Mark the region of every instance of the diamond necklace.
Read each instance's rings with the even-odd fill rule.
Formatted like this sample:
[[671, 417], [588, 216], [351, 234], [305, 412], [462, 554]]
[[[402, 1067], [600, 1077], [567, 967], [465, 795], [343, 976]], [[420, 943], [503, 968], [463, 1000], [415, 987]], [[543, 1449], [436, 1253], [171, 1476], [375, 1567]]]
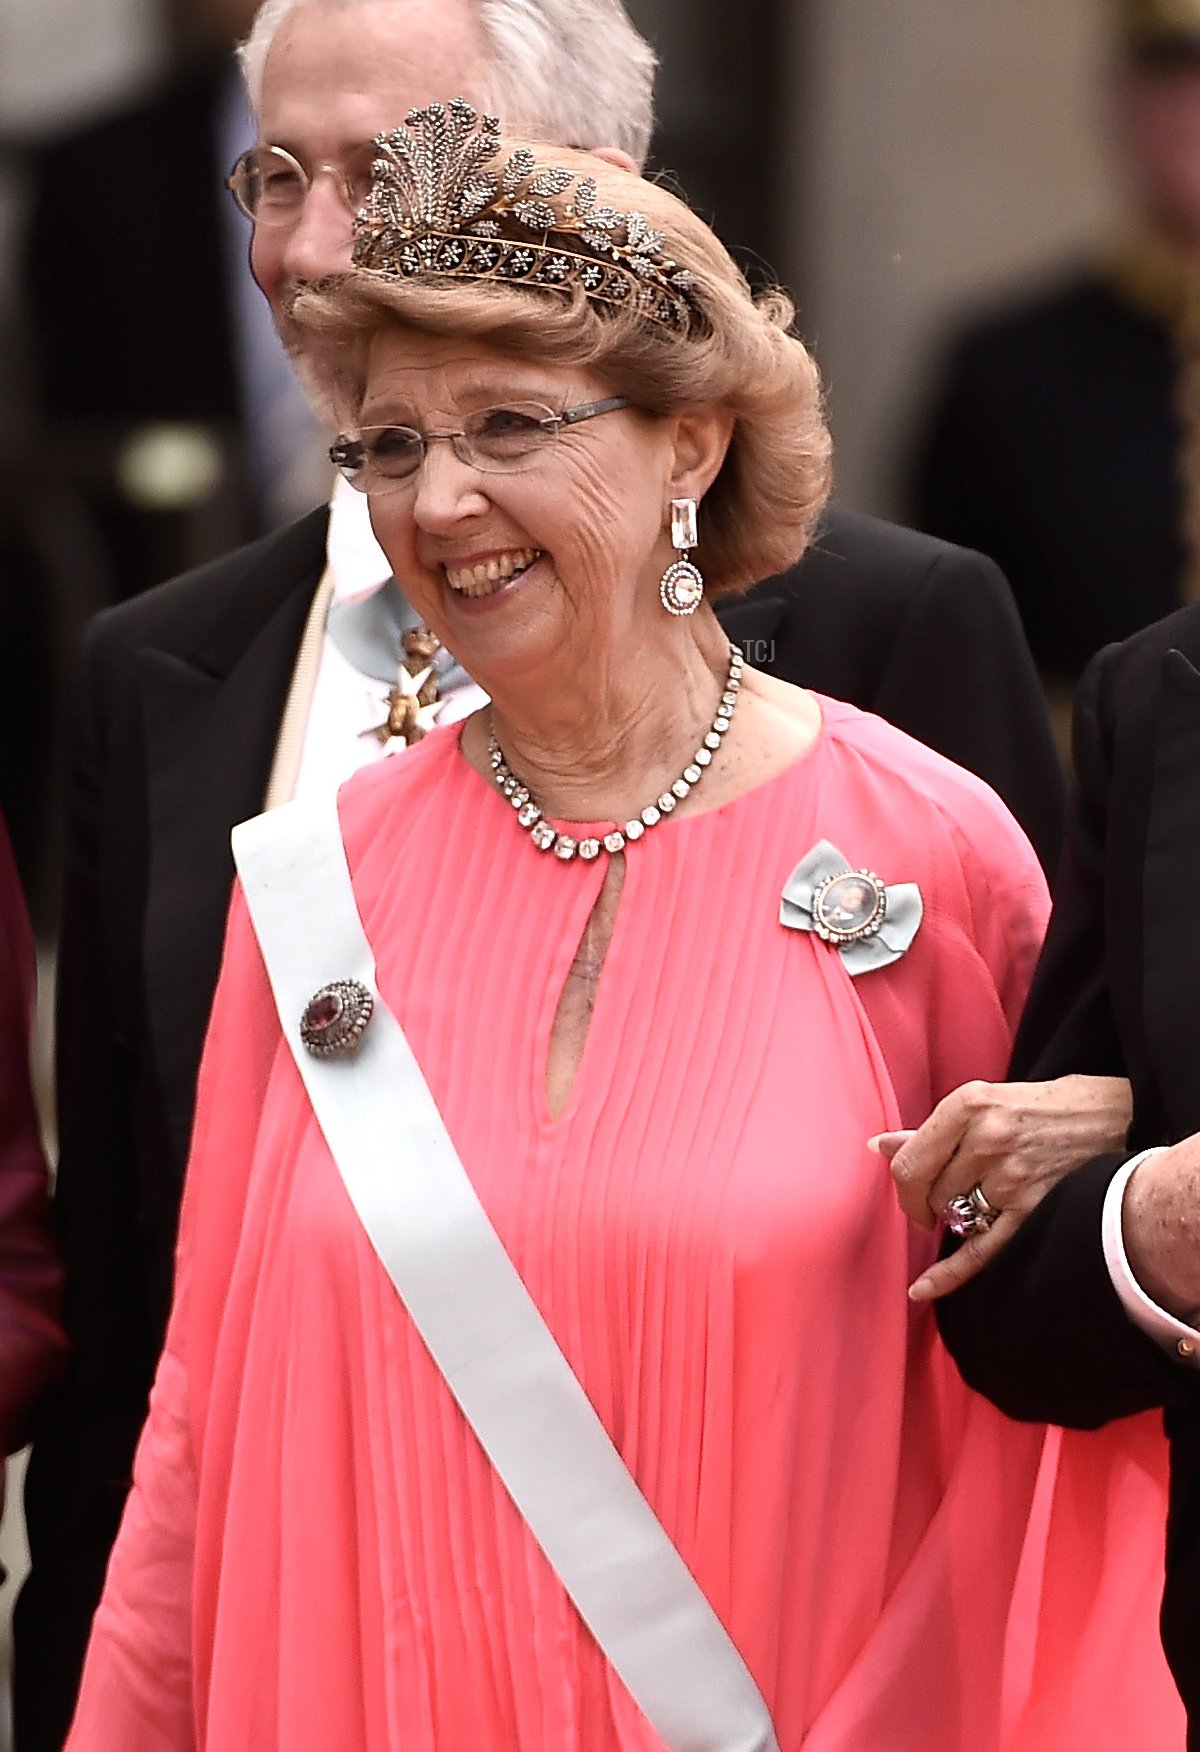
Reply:
[[615, 856], [670, 814], [701, 780], [730, 725], [741, 685], [744, 660], [740, 647], [731, 644], [729, 666], [724, 690], [711, 726], [681, 776], [653, 802], [624, 824], [598, 839], [590, 837], [579, 840], [558, 831], [543, 817], [543, 811], [534, 801], [529, 790], [509, 768], [492, 727], [489, 735], [488, 752], [490, 765], [499, 790], [517, 812], [517, 820], [539, 851], [551, 852], [564, 863], [578, 858], [592, 862], [603, 850]]

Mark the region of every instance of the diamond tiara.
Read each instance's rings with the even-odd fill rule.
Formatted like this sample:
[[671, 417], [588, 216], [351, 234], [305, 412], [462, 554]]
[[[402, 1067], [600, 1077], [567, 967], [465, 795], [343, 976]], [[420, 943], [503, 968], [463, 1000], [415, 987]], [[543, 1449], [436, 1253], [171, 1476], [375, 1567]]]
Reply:
[[578, 285], [593, 304], [634, 307], [650, 322], [677, 333], [687, 333], [699, 314], [690, 297], [694, 278], [664, 252], [665, 234], [650, 227], [645, 215], [598, 204], [597, 182], [552, 165], [538, 169], [533, 151], [522, 145], [500, 167], [493, 167], [502, 152], [499, 120], [476, 112], [463, 98], [410, 111], [402, 127], [376, 137], [370, 194], [355, 220], [354, 266], [393, 278], [434, 275], [503, 282], [568, 293]]

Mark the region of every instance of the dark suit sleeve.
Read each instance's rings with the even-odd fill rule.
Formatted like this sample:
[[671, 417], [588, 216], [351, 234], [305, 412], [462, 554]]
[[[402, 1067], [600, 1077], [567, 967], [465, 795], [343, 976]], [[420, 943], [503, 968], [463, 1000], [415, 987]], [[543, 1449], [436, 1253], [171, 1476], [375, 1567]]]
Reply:
[[942, 546], [916, 586], [892, 644], [873, 709], [988, 782], [1020, 822], [1046, 870], [1053, 872], [1061, 842], [1064, 781], [1045, 702], [1011, 594], [999, 569], [981, 554]]
[[48, 1182], [29, 1074], [28, 1024], [33, 986], [32, 944], [23, 901], [4, 826], [0, 822], [0, 1438], [7, 1453], [27, 1440], [30, 1414], [39, 1395], [62, 1365], [65, 1347], [58, 1319], [60, 1269], [51, 1231]]
[[[937, 1305], [940, 1329], [966, 1380], [1011, 1416], [1087, 1428], [1154, 1406], [1195, 1405], [1200, 1376], [1171, 1357], [1130, 1322], [1115, 1292], [1103, 1253], [1101, 1223], [1105, 1193], [1125, 1155], [1096, 1157], [1060, 1181], [984, 1271]], [[1086, 674], [1076, 708], [1075, 748], [1077, 775], [1051, 925], [1017, 1041], [1015, 1071], [1021, 1077], [1052, 1077], [1073, 1071], [1124, 1074], [1107, 984], [1104, 922], [1107, 817], [1111, 790], [1111, 757], [1104, 728], [1105, 660], [1102, 656]]]
[[64, 1318], [71, 1347], [70, 1365], [35, 1440], [26, 1483], [26, 1512], [32, 1567], [15, 1613], [14, 1715], [19, 1752], [59, 1752], [70, 1720], [90, 1624], [126, 1494], [153, 1366], [151, 1327], [138, 1261], [141, 1244], [130, 1087], [135, 995], [120, 970], [106, 965], [104, 909], [117, 901], [101, 889], [97, 850], [103, 809], [105, 753], [100, 733], [94, 636], [77, 702], [58, 995], [58, 1101], [60, 1153], [55, 1206], [66, 1271]]
[[984, 1272], [937, 1305], [941, 1332], [966, 1381], [1012, 1417], [1087, 1428], [1155, 1406], [1195, 1408], [1200, 1394], [1200, 1374], [1176, 1361], [1131, 1323], [1113, 1289], [1102, 1250], [1101, 1219], [1105, 1193], [1124, 1156], [1096, 1157], [1058, 1183]]

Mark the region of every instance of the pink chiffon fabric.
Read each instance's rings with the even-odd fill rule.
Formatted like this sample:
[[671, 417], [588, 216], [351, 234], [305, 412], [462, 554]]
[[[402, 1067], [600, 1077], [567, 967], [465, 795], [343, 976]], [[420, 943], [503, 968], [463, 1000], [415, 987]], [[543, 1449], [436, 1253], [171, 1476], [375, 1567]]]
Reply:
[[[1042, 1551], [1061, 1525], [1055, 1467], [1042, 1430], [1010, 1424], [964, 1388], [939, 1346], [930, 1309], [908, 1305], [904, 1289], [935, 1243], [909, 1229], [869, 1135], [918, 1120], [964, 1078], [1000, 1076], [1045, 919], [1045, 887], [1026, 841], [988, 789], [877, 720], [825, 701], [823, 732], [809, 757], [723, 807], [661, 825], [633, 850], [583, 1059], [565, 1111], [552, 1120], [544, 1091], [548, 1037], [559, 994], [603, 878], [603, 862], [565, 866], [539, 854], [446, 731], [341, 792], [341, 824], [383, 995], [401, 1020], [482, 1202], [620, 1452], [746, 1659], [771, 1710], [782, 1752], [983, 1752], [1021, 1744], [1039, 1707], [1064, 1746], [1164, 1748], [1182, 1743], [1181, 1718], [1158, 1655], [1150, 1597], [1161, 1574], [1161, 1476], [1123, 1525], [1117, 1586], [1098, 1559], [1081, 1598], [1054, 1592]], [[69, 1752], [661, 1752], [661, 1744], [607, 1665], [475, 1442], [358, 1225], [285, 1045], [241, 899], [235, 901], [203, 1071], [173, 1314], [130, 1498], [94, 1630]], [[853, 981], [830, 945], [779, 923], [779, 894], [794, 865], [821, 838], [890, 882], [918, 882], [926, 912], [912, 949], [891, 967]], [[1055, 1675], [1097, 1615], [1120, 1636], [1128, 1672], [1104, 1703], [1053, 1696]], [[1098, 1436], [1095, 1504], [1101, 1509], [1123, 1452]], [[1097, 1525], [1062, 1533], [1068, 1567]], [[1049, 1673], [1038, 1652], [1043, 1621], [1058, 1637]]]

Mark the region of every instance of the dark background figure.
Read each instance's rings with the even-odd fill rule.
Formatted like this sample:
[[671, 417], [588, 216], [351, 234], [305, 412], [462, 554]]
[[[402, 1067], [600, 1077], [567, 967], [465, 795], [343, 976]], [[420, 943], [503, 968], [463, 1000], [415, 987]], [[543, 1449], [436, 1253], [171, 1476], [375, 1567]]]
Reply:
[[1114, 139], [1127, 191], [1128, 225], [1110, 247], [1054, 285], [1005, 304], [968, 324], [949, 353], [919, 452], [912, 504], [919, 527], [988, 552], [1009, 576], [1039, 669], [1050, 682], [1073, 684], [1094, 652], [1200, 594], [1200, 0], [1121, 0], [1120, 47], [1108, 94]]
[[24, 889], [34, 901], [38, 928], [49, 930], [54, 911], [50, 880], [52, 823], [58, 798], [57, 771], [62, 727], [59, 715], [66, 705], [54, 683], [59, 651], [59, 603], [54, 587], [54, 554], [71, 539], [63, 524], [39, 514], [45, 509], [24, 496], [11, 473], [0, 481], [0, 696], [5, 701], [6, 733], [0, 743], [0, 810], [10, 825], [11, 839]]
[[176, 73], [132, 104], [42, 145], [32, 158], [23, 276], [29, 346], [31, 411], [56, 471], [84, 492], [100, 537], [101, 573], [95, 583], [97, 607], [125, 598], [309, 508], [327, 484], [320, 443], [250, 278], [246, 258], [248, 228], [225, 195], [222, 182], [231, 162], [253, 137], [253, 126], [231, 51], [257, 10], [250, 0], [189, 0], [186, 50]]
[[34, 955], [28, 919], [4, 824], [0, 818], [0, 1436], [5, 1454], [15, 1451], [29, 1439], [33, 1412], [40, 1396], [62, 1366], [66, 1346], [58, 1320], [61, 1272], [52, 1236], [47, 1170], [41, 1144], [29, 1068], [30, 1021], [34, 994]]

